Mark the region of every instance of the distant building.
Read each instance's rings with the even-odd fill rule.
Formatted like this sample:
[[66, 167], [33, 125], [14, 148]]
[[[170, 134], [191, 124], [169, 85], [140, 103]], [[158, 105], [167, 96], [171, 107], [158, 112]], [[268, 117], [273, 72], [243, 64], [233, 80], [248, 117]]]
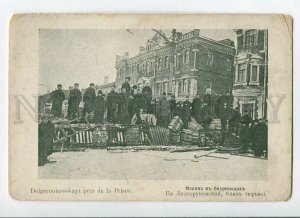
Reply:
[[242, 116], [247, 111], [250, 116], [254, 119], [256, 115], [260, 118], [265, 118], [267, 112], [266, 99], [268, 88], [268, 53], [268, 34], [267, 30], [249, 29], [245, 30], [239, 29], [235, 31], [237, 35], [237, 54], [235, 55], [234, 62], [235, 69], [233, 89], [234, 103], [234, 107], [239, 107]]
[[103, 84], [108, 84], [108, 76], [104, 76], [104, 80]]
[[207, 90], [211, 90], [212, 94], [221, 94], [231, 89], [232, 85], [234, 68], [233, 63], [235, 52], [234, 42], [229, 39], [225, 39], [220, 41], [213, 40], [199, 35], [200, 31], [196, 29], [186, 33], [176, 32], [176, 30], [172, 30], [172, 35], [169, 40], [162, 31], [157, 31], [152, 38], [148, 40], [145, 47], [140, 47], [140, 51], [138, 55], [130, 58], [128, 52], [121, 56], [116, 56], [116, 71], [117, 69], [116, 84], [117, 90], [119, 90], [126, 77], [131, 77], [131, 85], [136, 85], [141, 89], [144, 85], [145, 81], [150, 80], [154, 97], [160, 97], [163, 92], [175, 94], [177, 100], [185, 99], [187, 95], [192, 98], [198, 93], [204, 95]]
[[112, 87], [115, 86], [116, 83], [114, 82], [110, 82], [112, 83], [108, 83], [100, 85], [96, 85], [95, 87], [96, 95], [98, 91], [98, 90], [102, 90], [103, 94], [105, 94], [107, 97], [107, 95], [111, 90]]

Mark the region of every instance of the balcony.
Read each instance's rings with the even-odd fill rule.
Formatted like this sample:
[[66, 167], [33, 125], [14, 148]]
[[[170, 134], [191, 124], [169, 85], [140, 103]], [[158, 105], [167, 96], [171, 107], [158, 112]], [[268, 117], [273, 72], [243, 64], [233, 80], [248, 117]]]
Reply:
[[234, 97], [240, 98], [239, 97], [243, 98], [248, 97], [255, 97], [263, 94], [263, 87], [259, 85], [244, 85], [236, 84], [233, 88], [232, 92]]

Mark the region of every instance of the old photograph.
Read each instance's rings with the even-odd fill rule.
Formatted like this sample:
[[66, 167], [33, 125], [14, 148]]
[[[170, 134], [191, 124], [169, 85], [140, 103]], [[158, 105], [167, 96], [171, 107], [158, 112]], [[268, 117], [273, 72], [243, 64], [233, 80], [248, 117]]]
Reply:
[[39, 83], [40, 87], [39, 104], [38, 162], [39, 166], [39, 178], [48, 179], [174, 179], [218, 179], [241, 180], [266, 180], [268, 150], [268, 125], [266, 100], [268, 91], [268, 31], [264, 29], [207, 30], [195, 29], [155, 29], [89, 30], [39, 29]]
[[[12, 71], [16, 82], [11, 90], [11, 107], [13, 111], [11, 126], [15, 131], [10, 137], [12, 142], [11, 153], [12, 179], [22, 186], [12, 185], [11, 192], [23, 199], [73, 199], [142, 200], [199, 201], [212, 200], [223, 201], [227, 200], [258, 201], [287, 199], [291, 193], [291, 68], [290, 27], [280, 15], [240, 15], [217, 15], [213, 16], [199, 15], [170, 16], [166, 15], [62, 15], [56, 16], [48, 15], [21, 15], [13, 21], [11, 47]], [[31, 170], [31, 176], [24, 181], [17, 179], [27, 170]], [[20, 152], [25, 149], [31, 149], [24, 157]], [[22, 83], [21, 77], [29, 82], [27, 86]]]

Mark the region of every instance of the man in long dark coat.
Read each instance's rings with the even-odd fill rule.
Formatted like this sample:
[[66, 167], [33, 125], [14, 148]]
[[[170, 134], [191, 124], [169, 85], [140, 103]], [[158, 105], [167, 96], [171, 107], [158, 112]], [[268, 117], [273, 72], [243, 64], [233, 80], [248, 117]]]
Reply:
[[114, 85], [111, 89], [110, 93], [107, 94], [107, 119], [109, 122], [116, 123], [118, 121], [117, 116], [118, 111], [119, 97], [120, 99], [119, 92], [118, 94], [115, 90], [115, 86]]
[[164, 92], [162, 97], [159, 102], [159, 116], [161, 123], [162, 126], [164, 127], [168, 127], [168, 126], [170, 122], [170, 106], [166, 96], [166, 93]]
[[95, 97], [94, 106], [94, 120], [95, 124], [98, 124], [103, 122], [104, 120], [104, 114], [106, 109], [106, 105], [105, 98], [103, 96], [102, 90], [99, 90], [97, 94], [98, 94], [96, 98]]
[[235, 133], [237, 135], [238, 135], [240, 119], [241, 119], [241, 115], [238, 109], [238, 108], [237, 106], [234, 110], [231, 106], [231, 111], [228, 119], [229, 129], [229, 131]]
[[264, 150], [266, 151], [265, 156], [266, 157], [268, 157], [268, 128], [266, 120], [262, 119], [260, 119], [258, 125], [256, 127], [256, 131], [255, 131], [258, 138], [258, 154], [262, 156]]
[[146, 81], [145, 85], [142, 90], [142, 94], [145, 95], [145, 96], [148, 100], [150, 103], [152, 100], [152, 90], [150, 86], [150, 82], [148, 81]]
[[129, 80], [130, 82], [130, 77], [126, 77], [125, 80], [126, 81], [122, 84], [121, 89], [121, 90], [124, 89], [126, 90], [126, 94], [129, 95], [130, 93], [130, 87]]
[[62, 90], [62, 85], [58, 84], [57, 87], [58, 89], [52, 92], [51, 95], [52, 103], [52, 107], [51, 111], [53, 115], [53, 116], [58, 118], [62, 117], [62, 106], [63, 102], [65, 99], [65, 95], [63, 91]]
[[176, 104], [175, 116], [179, 116], [182, 120], [183, 114], [183, 102], [182, 101], [178, 101]]
[[221, 124], [221, 141], [220, 145], [222, 146], [223, 145], [225, 141], [228, 136], [228, 131], [227, 131], [229, 115], [230, 115], [230, 106], [228, 106], [226, 102], [222, 102], [224, 103], [219, 107], [219, 112]]
[[157, 119], [157, 125], [160, 125], [161, 124], [161, 120], [159, 119], [160, 117], [160, 110], [159, 99], [157, 99], [159, 98], [155, 99], [154, 104], [154, 114]]
[[170, 106], [170, 118], [173, 119], [175, 115], [176, 107], [176, 102], [175, 97], [176, 96], [172, 95], [170, 101], [169, 100]]
[[183, 103], [183, 114], [181, 120], [182, 118], [183, 123], [183, 127], [181, 128], [186, 129], [188, 128], [188, 122], [192, 121], [191, 120], [191, 104], [189, 100], [189, 97], [187, 96], [185, 101]]
[[142, 94], [140, 89], [137, 89], [137, 93], [134, 95], [133, 96], [134, 100], [133, 105], [133, 110], [135, 114], [138, 110], [140, 111], [142, 110], [143, 112], [147, 112], [150, 107], [150, 105], [148, 101], [147, 97], [146, 97]]
[[191, 115], [195, 118], [198, 123], [200, 123], [200, 118], [199, 120], [200, 116], [199, 118], [200, 114], [200, 111], [202, 107], [203, 104], [202, 99], [201, 99], [199, 94], [197, 94], [195, 99], [193, 101], [191, 107], [192, 105], [192, 108]]
[[205, 128], [203, 129], [208, 129], [208, 128], [212, 121], [212, 118], [210, 114], [210, 109], [206, 103], [204, 103], [201, 107], [199, 111], [198, 120], [197, 120], [199, 123], [200, 124]]
[[133, 98], [131, 95], [127, 95], [126, 93], [126, 89], [122, 89], [122, 93], [120, 93], [120, 96], [121, 100], [119, 104], [118, 111], [119, 111], [118, 116], [120, 123], [125, 124], [130, 124], [133, 114], [132, 107], [133, 109]]
[[207, 91], [205, 95], [204, 94], [203, 98], [204, 104], [205, 102], [210, 109], [211, 106], [212, 99], [211, 92], [210, 91]]
[[205, 133], [204, 142], [205, 146], [207, 142], [207, 136], [210, 124], [211, 124], [212, 120], [211, 114], [210, 111], [210, 107], [206, 104], [208, 103], [203, 103], [197, 116], [197, 120], [199, 123], [204, 129], [204, 135]]
[[266, 150], [266, 157], [267, 155], [267, 145], [268, 137], [267, 130], [267, 126], [263, 119], [259, 119], [261, 120], [254, 120], [254, 122], [252, 122], [256, 124], [251, 125], [250, 129], [250, 133], [249, 137], [252, 143], [252, 148], [256, 157], [260, 157], [264, 155], [264, 152], [262, 151]]
[[249, 116], [248, 111], [245, 111], [241, 119], [244, 124], [246, 124], [246, 125], [249, 129], [250, 124], [252, 123], [252, 119], [250, 115]]
[[85, 115], [90, 113], [93, 112], [94, 108], [94, 101], [96, 97], [94, 86], [94, 83], [91, 83], [89, 88], [86, 89], [84, 93], [83, 99], [84, 105], [84, 109], [83, 114]]
[[53, 140], [54, 140], [56, 136], [55, 131], [55, 127], [47, 117], [44, 117], [41, 122], [38, 126], [38, 165], [40, 166], [44, 165], [47, 161], [47, 157], [52, 154], [53, 150]]
[[68, 105], [68, 115], [69, 119], [73, 119], [77, 117], [75, 116], [79, 116], [78, 115], [79, 110], [78, 112], [80, 101], [81, 103], [82, 96], [81, 91], [79, 89], [79, 84], [77, 83], [74, 84], [74, 89], [71, 90], [69, 94]]
[[242, 153], [246, 153], [248, 149], [250, 141], [249, 138], [249, 128], [245, 122], [243, 121], [239, 122], [241, 123], [239, 134], [239, 143], [241, 150]]

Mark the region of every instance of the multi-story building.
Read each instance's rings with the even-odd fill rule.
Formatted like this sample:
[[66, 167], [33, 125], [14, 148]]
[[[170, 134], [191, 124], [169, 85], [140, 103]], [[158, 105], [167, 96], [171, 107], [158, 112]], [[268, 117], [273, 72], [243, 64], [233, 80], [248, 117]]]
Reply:
[[232, 88], [233, 74], [233, 61], [235, 53], [234, 42], [228, 39], [218, 41], [201, 36], [199, 30], [196, 29], [186, 33], [177, 32], [174, 29], [169, 40], [162, 31], [157, 31], [153, 38], [148, 40], [145, 47], [140, 47], [140, 51], [138, 55], [130, 58], [128, 52], [121, 56], [116, 56], [116, 71], [117, 69], [116, 84], [118, 90], [127, 77], [131, 77], [131, 85], [135, 84], [140, 88], [142, 88], [146, 80], [151, 81], [152, 91], [152, 95], [156, 98], [161, 96], [164, 92], [175, 95], [177, 100], [185, 99], [187, 96], [191, 98], [195, 97], [197, 93], [204, 95], [207, 89], [211, 90], [212, 94], [222, 94]]
[[242, 115], [246, 112], [254, 119], [257, 115], [260, 118], [266, 118], [266, 114], [267, 110], [266, 103], [268, 76], [268, 61], [267, 57], [268, 53], [268, 34], [267, 30], [251, 29], [242, 30], [242, 29], [235, 30], [237, 37], [237, 54], [235, 55], [234, 62], [235, 69], [233, 86], [234, 106], [238, 106]]

